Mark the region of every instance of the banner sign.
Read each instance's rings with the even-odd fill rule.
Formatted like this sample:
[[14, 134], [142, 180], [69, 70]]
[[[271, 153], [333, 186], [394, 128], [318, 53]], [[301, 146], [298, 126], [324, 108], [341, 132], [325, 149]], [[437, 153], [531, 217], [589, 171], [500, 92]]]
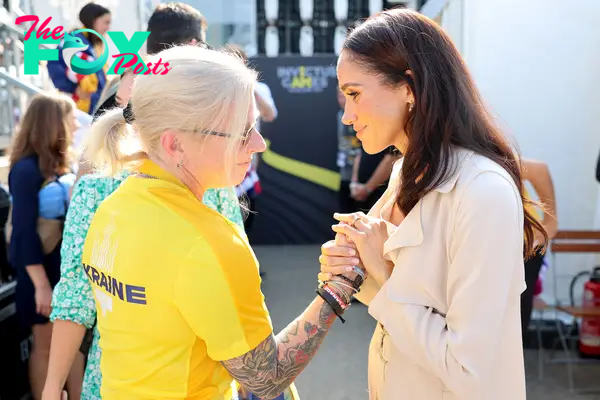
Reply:
[[339, 108], [336, 98], [336, 56], [318, 56], [312, 57], [283, 56], [275, 58], [258, 57], [251, 60], [251, 64], [260, 72], [260, 80], [269, 86], [278, 110], [278, 118], [271, 123], [261, 122], [260, 130], [269, 143], [269, 149], [262, 156], [258, 171], [263, 191], [256, 199], [256, 216], [249, 236], [252, 244], [321, 244], [334, 236], [330, 226], [335, 222], [331, 216], [337, 209], [338, 200], [339, 176], [336, 160], [338, 144], [337, 131], [337, 115]]
[[299, 66], [289, 66], [286, 65], [277, 67], [277, 75], [280, 80], [280, 85], [290, 93], [322, 93], [328, 88], [332, 79], [337, 83], [336, 71], [335, 66], [307, 66], [303, 65]]

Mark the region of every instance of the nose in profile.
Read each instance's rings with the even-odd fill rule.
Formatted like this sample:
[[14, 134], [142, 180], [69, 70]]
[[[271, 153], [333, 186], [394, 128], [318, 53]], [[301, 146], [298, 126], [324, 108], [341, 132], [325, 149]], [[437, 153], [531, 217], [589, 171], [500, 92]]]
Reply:
[[266, 149], [266, 145], [265, 141], [263, 137], [258, 131], [254, 131], [251, 136], [248, 145], [248, 153], [250, 154], [257, 153], [261, 153], [265, 151]]
[[352, 125], [356, 120], [356, 115], [350, 111], [349, 111], [347, 105], [344, 109], [344, 112], [342, 116], [342, 120], [341, 120], [344, 125]]

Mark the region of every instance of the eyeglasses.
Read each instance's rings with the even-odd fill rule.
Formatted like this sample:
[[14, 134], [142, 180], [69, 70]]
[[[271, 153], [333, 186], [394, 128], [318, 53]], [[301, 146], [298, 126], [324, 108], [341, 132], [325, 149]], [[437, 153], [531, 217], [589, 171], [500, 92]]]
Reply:
[[[228, 133], [224, 133], [216, 131], [208, 130], [199, 129], [195, 130], [180, 130], [184, 132], [194, 133], [198, 133], [207, 135], [227, 138], [231, 138], [232, 135]], [[254, 126], [251, 127], [246, 129], [240, 139], [240, 142], [243, 148], [248, 144], [253, 131], [256, 130]]]

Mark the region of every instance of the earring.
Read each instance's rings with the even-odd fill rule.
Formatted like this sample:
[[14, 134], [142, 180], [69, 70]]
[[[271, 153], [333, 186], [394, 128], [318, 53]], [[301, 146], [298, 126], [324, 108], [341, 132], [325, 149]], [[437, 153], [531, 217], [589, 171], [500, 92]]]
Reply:
[[412, 112], [414, 107], [414, 103], [409, 103], [409, 110], [407, 111]]
[[183, 165], [183, 160], [182, 160], [177, 164], [177, 168], [181, 168]]

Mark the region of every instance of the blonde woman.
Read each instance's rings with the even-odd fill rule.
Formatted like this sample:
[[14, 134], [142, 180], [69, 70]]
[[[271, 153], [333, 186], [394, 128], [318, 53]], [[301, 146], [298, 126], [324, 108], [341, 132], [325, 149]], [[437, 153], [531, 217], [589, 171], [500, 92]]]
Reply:
[[[75, 188], [71, 202], [71, 207], [65, 223], [61, 268], [61, 278], [54, 292], [52, 318], [54, 325], [54, 333], [44, 400], [58, 398], [71, 364], [80, 351], [88, 355], [82, 394], [82, 400], [99, 400], [102, 381], [100, 370], [101, 351], [99, 345], [99, 333], [96, 325], [96, 310], [91, 286], [81, 261], [83, 242], [95, 213], [101, 202], [116, 190], [132, 171], [127, 168], [112, 176], [99, 173], [93, 174], [93, 162], [86, 162], [84, 157], [80, 163], [78, 172], [81, 179]], [[158, 52], [162, 49], [189, 43], [198, 45], [196, 38], [204, 37], [205, 19], [198, 11], [183, 3], [170, 3], [158, 5], [148, 23], [148, 29], [152, 34], [147, 44], [149, 52]], [[207, 189], [202, 202], [239, 226], [243, 226], [242, 217], [233, 188]], [[121, 77], [115, 77], [114, 86], [103, 93], [103, 99], [95, 114], [95, 119], [113, 108], [125, 108], [131, 97], [131, 90], [135, 76], [129, 68]], [[143, 61], [149, 61], [147, 56]]]
[[[257, 75], [232, 55], [191, 46], [182, 46], [163, 51], [155, 56], [174, 67], [166, 76], [143, 75], [135, 78], [130, 107], [108, 111], [93, 126], [88, 148], [96, 163], [107, 167], [105, 172], [113, 174], [128, 168], [134, 172], [98, 208], [88, 231], [83, 250], [82, 263], [95, 297], [101, 350], [102, 399], [231, 399], [235, 392], [234, 380], [257, 396], [272, 399], [284, 391], [311, 360], [337, 315], [342, 315], [360, 282], [353, 274], [318, 288], [320, 294], [304, 313], [275, 336], [261, 290], [257, 261], [242, 229], [201, 203], [207, 189], [233, 186], [242, 180], [254, 153], [265, 150], [265, 143], [254, 127], [257, 116], [253, 93]], [[144, 156], [134, 161], [121, 151], [123, 143], [133, 137], [139, 139]]]
[[[93, 162], [83, 160], [80, 164], [79, 173], [81, 178], [74, 189], [70, 207], [65, 224], [63, 241], [60, 280], [54, 291], [51, 318], [54, 323], [54, 333], [50, 357], [50, 363], [44, 400], [51, 400], [57, 396], [67, 377], [71, 363], [79, 357], [79, 350], [87, 355], [87, 360], [81, 398], [85, 400], [99, 400], [102, 377], [100, 371], [101, 351], [99, 345], [99, 333], [95, 326], [96, 312], [91, 285], [85, 273], [81, 260], [84, 239], [94, 215], [101, 202], [114, 192], [132, 172], [130, 168], [125, 168], [114, 176], [107, 176], [100, 173], [94, 173]], [[204, 203], [238, 226], [243, 227], [241, 212], [232, 188], [207, 189], [203, 198]], [[120, 85], [115, 88], [116, 104], [111, 107], [107, 106], [100, 114], [120, 106], [125, 107], [130, 98], [134, 74], [129, 70], [120, 77]], [[106, 99], [106, 103], [111, 103], [111, 99]]]

